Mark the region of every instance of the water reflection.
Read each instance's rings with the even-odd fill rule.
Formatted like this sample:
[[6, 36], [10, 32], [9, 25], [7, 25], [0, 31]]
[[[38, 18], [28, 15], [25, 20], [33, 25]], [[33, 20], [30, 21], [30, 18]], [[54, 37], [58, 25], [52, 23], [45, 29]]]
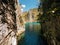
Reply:
[[38, 43], [39, 33], [40, 27], [40, 23], [35, 22], [31, 23], [33, 22], [30, 23], [29, 21], [27, 24], [26, 22], [25, 29], [26, 27], [25, 36], [25, 45], [38, 45], [39, 41]]
[[[36, 22], [29, 22], [25, 24], [25, 33], [24, 33], [22, 38], [21, 39], [18, 43], [20, 43], [17, 45], [46, 45], [44, 44], [45, 42], [44, 43], [41, 37], [40, 38], [40, 33], [41, 27], [40, 23]], [[20, 35], [20, 37], [21, 37], [21, 36]]]

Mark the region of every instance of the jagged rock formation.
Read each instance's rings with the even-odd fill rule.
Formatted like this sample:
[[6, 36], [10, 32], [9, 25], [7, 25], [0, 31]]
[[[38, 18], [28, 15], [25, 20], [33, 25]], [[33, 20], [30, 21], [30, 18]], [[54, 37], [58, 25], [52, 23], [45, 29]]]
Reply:
[[18, 4], [17, 0], [0, 0], [0, 45], [16, 45], [16, 33], [17, 29], [16, 22], [16, 11], [15, 13], [16, 9], [16, 5], [18, 5], [17, 2]]
[[[37, 8], [32, 8], [34, 9], [31, 9], [27, 12], [23, 12], [22, 17], [24, 22], [27, 23], [25, 22], [30, 22], [30, 18], [32, 22], [34, 22], [38, 20], [38, 15], [39, 13]], [[41, 12], [42, 14], [42, 11]]]
[[16, 15], [17, 13], [16, 18], [17, 30], [20, 30], [20, 21], [19, 17], [21, 16], [21, 7], [19, 3], [19, 0], [17, 0], [17, 5], [15, 5], [16, 9]]
[[16, 8], [16, 15], [17, 13], [16, 18], [17, 30], [17, 36], [18, 36], [25, 31], [25, 29], [23, 25], [22, 26], [23, 22], [21, 15], [22, 14], [21, 9], [21, 5], [19, 4], [19, 0], [17, 0], [17, 5], [15, 6]]

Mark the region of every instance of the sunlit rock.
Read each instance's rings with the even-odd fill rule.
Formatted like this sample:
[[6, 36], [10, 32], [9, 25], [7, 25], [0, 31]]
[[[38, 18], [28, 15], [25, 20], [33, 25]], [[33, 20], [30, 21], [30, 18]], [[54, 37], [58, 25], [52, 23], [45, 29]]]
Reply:
[[16, 5], [18, 5], [18, 1], [17, 3], [18, 0], [0, 0], [0, 45], [17, 45], [17, 44], [16, 40], [17, 42], [16, 35], [17, 30], [16, 19], [16, 14], [17, 16], [16, 11], [17, 10]]

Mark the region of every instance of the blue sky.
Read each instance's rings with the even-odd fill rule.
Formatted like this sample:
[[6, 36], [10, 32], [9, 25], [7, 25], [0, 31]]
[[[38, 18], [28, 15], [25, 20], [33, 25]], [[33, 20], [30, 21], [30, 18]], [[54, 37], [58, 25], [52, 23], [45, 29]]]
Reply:
[[30, 9], [39, 7], [38, 6], [38, 0], [19, 0], [19, 3], [25, 5], [24, 11], [28, 11]]

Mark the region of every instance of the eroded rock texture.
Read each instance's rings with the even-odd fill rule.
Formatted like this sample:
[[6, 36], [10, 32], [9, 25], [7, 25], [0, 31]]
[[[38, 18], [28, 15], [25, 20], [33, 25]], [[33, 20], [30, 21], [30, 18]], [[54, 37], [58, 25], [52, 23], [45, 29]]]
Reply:
[[[43, 5], [42, 3], [43, 7], [43, 14], [40, 19], [41, 19], [41, 31], [42, 37], [45, 41], [46, 42], [47, 40], [48, 45], [60, 45], [60, 1], [58, 0], [46, 0], [42, 1]], [[55, 10], [56, 9], [58, 10]], [[47, 45], [47, 44], [46, 43], [46, 45]]]
[[[16, 15], [15, 10], [16, 12], [15, 4], [16, 6], [17, 2], [16, 0], [0, 0], [0, 45], [16, 45], [16, 35], [15, 36], [17, 28], [16, 25]], [[11, 42], [15, 41], [14, 43]]]

